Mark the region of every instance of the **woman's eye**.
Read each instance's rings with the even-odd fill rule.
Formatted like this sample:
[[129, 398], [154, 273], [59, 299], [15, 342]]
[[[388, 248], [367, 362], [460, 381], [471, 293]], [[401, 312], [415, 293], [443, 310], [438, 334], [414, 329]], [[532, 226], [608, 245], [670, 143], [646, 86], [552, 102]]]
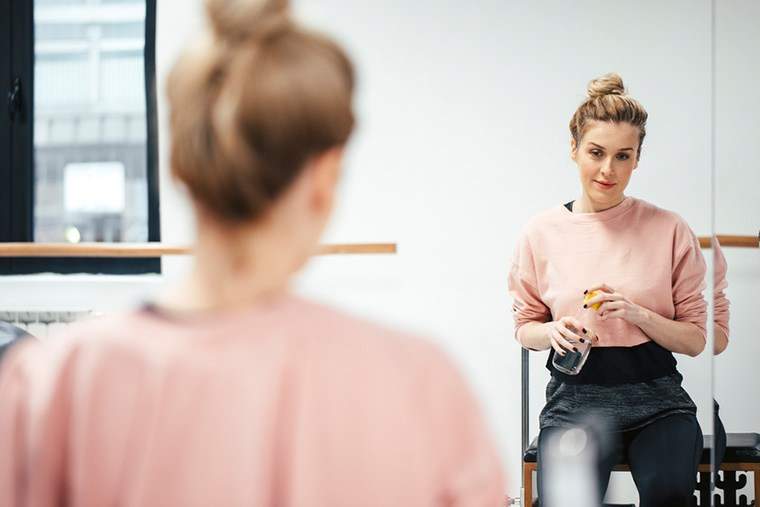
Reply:
[[623, 160], [627, 160], [631, 157], [627, 154], [623, 153], [619, 154], [618, 153], [617, 159], [623, 161]]
[[602, 156], [601, 151], [597, 150], [591, 150], [590, 152], [592, 156], [597, 157]]

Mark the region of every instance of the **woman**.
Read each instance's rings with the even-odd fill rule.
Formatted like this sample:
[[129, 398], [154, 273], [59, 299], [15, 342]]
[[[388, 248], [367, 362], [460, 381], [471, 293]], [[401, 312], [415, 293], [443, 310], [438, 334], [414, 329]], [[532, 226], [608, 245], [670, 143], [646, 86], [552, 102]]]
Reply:
[[[609, 423], [618, 443], [599, 463], [599, 495], [604, 495], [612, 465], [625, 455], [640, 493], [641, 507], [690, 505], [702, 443], [694, 402], [682, 387], [673, 352], [696, 356], [704, 349], [706, 308], [703, 296], [705, 266], [696, 237], [679, 216], [624, 193], [640, 158], [648, 114], [636, 100], [627, 95], [620, 77], [612, 73], [589, 83], [587, 100], [581, 104], [570, 122], [572, 158], [578, 166], [581, 185], [581, 197], [536, 216], [528, 223], [518, 246], [508, 282], [514, 301], [516, 337], [523, 347], [533, 350], [551, 349], [547, 366], [553, 375], [547, 387], [547, 402], [540, 416], [539, 455], [539, 496], [545, 471], [540, 459], [548, 438], [562, 428], [579, 423], [582, 416], [593, 414]], [[563, 355], [587, 340], [594, 342], [588, 360], [578, 375], [565, 375], [552, 366], [553, 354]], [[596, 294], [584, 304], [583, 298], [594, 290]]]
[[352, 130], [353, 67], [341, 48], [329, 39], [302, 28], [289, 18], [286, 0], [206, 0], [211, 33], [203, 43], [184, 54], [171, 73], [168, 90], [171, 113], [171, 170], [191, 196], [198, 220], [194, 270], [185, 283], [149, 307], [122, 316], [79, 325], [48, 347], [18, 346], [0, 370], [0, 505], [265, 506], [499, 505], [504, 493], [497, 457], [471, 393], [449, 361], [434, 346], [289, 295], [288, 279], [312, 255], [331, 212], [345, 144]]
[[[714, 350], [714, 355], [718, 355], [725, 351], [728, 346], [729, 336], [730, 302], [727, 297], [725, 291], [728, 285], [727, 280], [727, 262], [721, 248], [717, 237], [713, 236], [711, 242], [714, 263], [713, 284]], [[717, 471], [724, 459], [727, 445], [727, 436], [725, 428], [719, 415], [719, 404], [714, 399], [714, 450], [715, 470]]]

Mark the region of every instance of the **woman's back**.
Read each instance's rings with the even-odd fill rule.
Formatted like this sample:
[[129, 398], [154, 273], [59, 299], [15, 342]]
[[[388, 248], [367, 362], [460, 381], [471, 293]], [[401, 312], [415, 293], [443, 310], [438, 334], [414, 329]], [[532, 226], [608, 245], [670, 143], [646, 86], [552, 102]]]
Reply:
[[497, 505], [503, 492], [499, 466], [470, 393], [448, 360], [433, 346], [287, 295], [250, 309], [203, 316], [177, 316], [149, 308], [131, 314], [76, 326], [55, 344], [22, 346], [2, 372], [4, 392], [0, 405], [0, 433], [17, 435], [17, 448], [2, 452], [0, 505], [48, 505], [65, 498], [67, 505], [364, 505]]

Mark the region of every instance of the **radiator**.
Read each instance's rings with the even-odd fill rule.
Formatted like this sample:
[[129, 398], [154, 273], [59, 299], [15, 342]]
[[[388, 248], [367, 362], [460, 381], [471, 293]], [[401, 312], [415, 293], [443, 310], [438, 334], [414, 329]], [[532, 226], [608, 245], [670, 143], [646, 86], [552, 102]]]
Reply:
[[41, 311], [32, 310], [28, 311], [0, 311], [0, 321], [5, 321], [23, 329], [37, 338], [44, 339], [58, 331], [69, 324], [83, 318], [91, 317], [96, 315], [93, 311], [89, 310], [59, 311]]

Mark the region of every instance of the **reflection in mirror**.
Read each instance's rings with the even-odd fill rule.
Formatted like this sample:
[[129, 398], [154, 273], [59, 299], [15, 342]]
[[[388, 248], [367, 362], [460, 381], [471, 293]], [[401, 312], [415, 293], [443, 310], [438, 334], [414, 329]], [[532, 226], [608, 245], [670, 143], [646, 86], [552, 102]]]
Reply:
[[536, 446], [538, 496], [546, 502], [563, 497], [557, 490], [569, 465], [557, 448], [568, 433], [579, 427], [596, 436], [594, 480], [597, 503], [606, 493], [611, 471], [616, 467], [626, 467], [632, 474], [642, 505], [690, 505], [696, 486], [696, 475], [703, 448], [702, 430], [697, 419], [697, 405], [684, 388], [674, 355], [699, 356], [704, 349], [707, 308], [704, 295], [706, 268], [698, 240], [683, 217], [625, 193], [639, 162], [646, 133], [648, 113], [626, 90], [620, 75], [611, 73], [590, 81], [586, 97], [570, 120], [570, 157], [576, 166], [580, 182], [576, 198], [536, 215], [527, 223], [516, 250], [509, 281], [514, 303], [516, 338], [525, 349], [550, 351], [546, 365], [552, 376], [546, 387], [546, 402], [539, 415], [539, 433]]
[[[714, 309], [715, 327], [714, 394], [716, 410], [716, 462], [720, 469], [716, 478], [717, 505], [757, 505], [760, 486], [760, 382], [757, 377], [757, 358], [760, 354], [760, 343], [757, 323], [760, 282], [760, 251], [757, 247], [760, 224], [760, 165], [754, 155], [760, 136], [760, 96], [757, 92], [757, 85], [760, 81], [760, 34], [757, 30], [757, 23], [760, 18], [760, 3], [753, 0], [715, 2], [715, 110], [714, 231], [716, 235], [738, 235], [740, 241], [726, 241], [724, 236], [709, 254], [714, 264]], [[721, 427], [727, 436], [723, 440]]]
[[[552, 37], [540, 37], [530, 45], [530, 59], [521, 59], [520, 92], [514, 120], [523, 127], [511, 133], [510, 144], [527, 153], [520, 187], [524, 194], [523, 232], [518, 238], [511, 278], [517, 338], [525, 348], [544, 350], [526, 352], [524, 419], [528, 449], [523, 458], [524, 506], [545, 493], [544, 504], [556, 496], [544, 488], [563, 488], [562, 471], [573, 472], [572, 467], [552, 468], [551, 460], [542, 462], [545, 441], [562, 442], [566, 427], [580, 423], [598, 455], [594, 471], [595, 499], [615, 504], [692, 505], [699, 461], [703, 458], [702, 433], [711, 433], [712, 395], [709, 371], [711, 355], [703, 353], [707, 308], [704, 294], [706, 267], [695, 236], [709, 236], [709, 74], [706, 62], [708, 10], [695, 11], [686, 3], [668, 2], [626, 13], [626, 26], [637, 34], [628, 38], [619, 28], [617, 14], [585, 4], [564, 7], [554, 3], [551, 14], [538, 5], [517, 14], [510, 22], [522, 27], [517, 33], [550, 31]], [[612, 109], [617, 100], [639, 101], [648, 114], [644, 140], [635, 113], [610, 123], [609, 118], [581, 127], [577, 138], [568, 131], [568, 121], [583, 101], [587, 82], [612, 71], [622, 76], [626, 89], [603, 94], [601, 110]], [[588, 338], [599, 338], [583, 362]], [[561, 464], [566, 459], [560, 448], [553, 454]], [[617, 199], [589, 198], [614, 193]], [[562, 19], [547, 28], [547, 19]], [[606, 305], [594, 311], [594, 303]]]

